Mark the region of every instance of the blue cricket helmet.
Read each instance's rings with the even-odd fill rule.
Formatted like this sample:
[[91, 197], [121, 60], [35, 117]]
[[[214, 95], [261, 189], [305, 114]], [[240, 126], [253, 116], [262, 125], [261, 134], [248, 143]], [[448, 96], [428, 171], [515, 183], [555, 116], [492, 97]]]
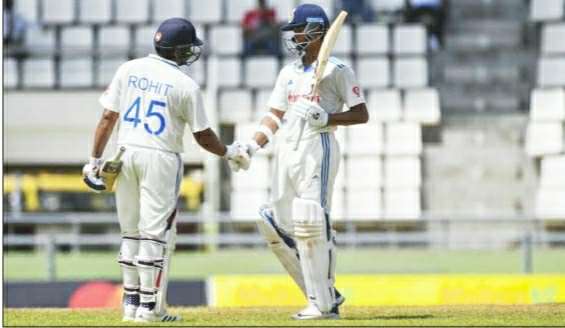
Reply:
[[328, 29], [330, 24], [327, 16], [323, 8], [317, 5], [313, 4], [303, 4], [295, 8], [292, 18], [289, 22], [281, 27], [281, 31], [291, 31], [296, 28], [305, 27], [309, 24], [314, 23], [323, 25], [323, 29]]
[[197, 37], [195, 28], [191, 22], [183, 18], [174, 17], [176, 18], [170, 18], [162, 22], [155, 33], [153, 41], [155, 48], [159, 54], [174, 54], [177, 62], [180, 65], [184, 64], [189, 65], [196, 61], [200, 57], [201, 47], [204, 43]]

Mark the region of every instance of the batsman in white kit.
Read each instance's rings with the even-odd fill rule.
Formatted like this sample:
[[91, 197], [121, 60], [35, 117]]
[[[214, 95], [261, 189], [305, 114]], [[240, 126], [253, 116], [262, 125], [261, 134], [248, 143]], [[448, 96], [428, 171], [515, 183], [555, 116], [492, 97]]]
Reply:
[[[270, 110], [262, 120], [256, 133], [250, 141], [242, 142], [251, 157], [277, 134], [276, 150], [272, 186], [271, 203], [260, 210], [261, 218], [258, 222], [259, 230], [277, 257], [307, 298], [309, 306], [292, 317], [296, 319], [339, 319], [339, 307], [346, 299], [334, 288], [336, 259], [335, 234], [330, 221], [332, 189], [340, 161], [340, 149], [334, 134], [337, 127], [364, 123], [368, 122], [368, 113], [361, 89], [351, 68], [337, 59], [327, 55], [330, 47], [325, 40], [335, 43], [336, 31], [335, 24], [340, 27], [347, 13], [340, 14], [329, 30], [329, 20], [322, 8], [312, 4], [304, 4], [295, 8], [291, 21], [282, 27], [282, 31], [293, 31], [292, 35], [286, 42], [290, 50], [298, 55], [298, 59], [281, 70], [268, 104]], [[320, 74], [315, 74], [318, 66], [322, 69]], [[343, 112], [344, 104], [348, 109]]]
[[181, 179], [183, 175], [183, 164], [179, 153], [183, 152], [183, 138], [185, 126], [189, 127], [199, 145], [210, 152], [245, 167], [249, 158], [245, 148], [236, 144], [225, 146], [210, 128], [203, 105], [203, 97], [199, 86], [180, 67], [191, 64], [198, 59], [203, 42], [197, 37], [194, 26], [187, 20], [180, 18], [172, 18], [164, 21], [155, 33], [153, 41], [157, 54], [129, 61], [119, 67], [110, 85], [99, 99], [105, 110], [96, 130], [91, 160], [83, 169], [84, 180], [91, 189], [98, 191], [113, 188], [100, 172], [100, 168], [107, 168], [100, 159], [115, 124], [119, 120], [118, 146], [125, 149], [121, 158], [123, 163], [115, 187], [118, 215], [122, 238], [118, 262], [122, 266], [124, 295], [123, 310], [123, 319], [127, 321], [151, 322], [158, 321], [178, 321], [181, 317], [168, 314], [165, 309], [169, 264], [175, 244], [177, 204]]

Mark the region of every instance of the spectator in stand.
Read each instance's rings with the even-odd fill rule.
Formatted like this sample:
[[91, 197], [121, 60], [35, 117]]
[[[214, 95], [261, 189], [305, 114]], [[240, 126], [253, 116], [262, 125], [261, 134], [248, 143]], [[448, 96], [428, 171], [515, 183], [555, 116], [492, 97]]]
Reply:
[[277, 24], [276, 13], [274, 9], [268, 7], [266, 0], [258, 0], [258, 7], [247, 12], [246, 12], [242, 23], [244, 42], [244, 56], [257, 55], [272, 55], [279, 56], [280, 54], [279, 29]]
[[22, 46], [24, 40], [26, 27], [26, 23], [24, 19], [20, 15], [15, 12], [14, 7], [14, 0], [3, 0], [3, 45], [7, 47], [15, 47]]
[[341, 10], [344, 10], [348, 12], [348, 16], [347, 21], [349, 23], [355, 24], [363, 22], [373, 22], [375, 19], [375, 13], [369, 2], [366, 0], [341, 0], [340, 3]]
[[445, 12], [444, 1], [440, 0], [407, 0], [406, 19], [407, 22], [418, 23], [422, 23], [426, 25], [430, 32], [430, 49], [437, 49], [443, 44], [443, 27]]

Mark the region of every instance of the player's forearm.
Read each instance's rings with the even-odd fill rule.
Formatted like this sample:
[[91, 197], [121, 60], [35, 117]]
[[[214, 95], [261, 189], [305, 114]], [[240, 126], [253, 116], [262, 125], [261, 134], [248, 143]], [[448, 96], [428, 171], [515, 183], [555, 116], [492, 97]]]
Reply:
[[345, 126], [350, 125], [363, 124], [367, 122], [369, 118], [368, 112], [364, 103], [353, 107], [349, 111], [338, 113], [330, 114], [328, 122], [328, 125], [340, 125]]
[[194, 133], [193, 135], [198, 144], [203, 148], [209, 152], [221, 157], [225, 155], [227, 150], [226, 146], [220, 141], [215, 133], [212, 129], [208, 128], [208, 129]]
[[91, 156], [95, 158], [99, 158], [101, 157], [109, 139], [111, 135], [116, 122], [119, 117], [119, 114], [113, 111], [105, 110], [102, 117], [99, 122], [96, 129], [95, 133], [94, 144]]
[[[272, 134], [274, 135], [278, 130], [279, 129], [277, 124], [270, 117], [267, 117], [263, 118], [260, 124], [271, 130]], [[266, 145], [269, 141], [269, 139], [265, 132], [257, 131], [253, 137], [257, 144], [261, 146], [262, 147]]]

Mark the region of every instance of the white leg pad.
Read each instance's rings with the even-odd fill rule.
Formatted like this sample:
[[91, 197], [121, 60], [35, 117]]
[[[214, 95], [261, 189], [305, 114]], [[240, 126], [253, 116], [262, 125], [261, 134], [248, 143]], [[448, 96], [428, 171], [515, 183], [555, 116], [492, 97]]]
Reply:
[[170, 225], [167, 229], [165, 235], [165, 240], [166, 244], [163, 253], [163, 261], [162, 268], [157, 277], [156, 282], [156, 286], [157, 290], [156, 295], [156, 305], [155, 310], [157, 314], [166, 315], [167, 297], [168, 279], [172, 256], [176, 243], [176, 226], [174, 222], [175, 217], [172, 217]]
[[279, 227], [274, 220], [273, 210], [268, 207], [262, 207], [260, 210], [261, 219], [257, 221], [258, 230], [263, 236], [267, 242], [269, 247], [273, 252], [286, 270], [301, 290], [305, 296], [307, 296], [305, 284], [295, 240]]
[[123, 285], [125, 294], [138, 294], [139, 290], [139, 277], [138, 270], [135, 264], [135, 258], [139, 250], [139, 236], [123, 236], [119, 253], [118, 262], [122, 268]]
[[148, 303], [157, 301], [155, 295], [157, 290], [157, 286], [156, 284], [158, 276], [163, 264], [164, 242], [158, 240], [146, 238], [140, 238], [139, 254], [135, 258], [135, 263], [138, 269], [140, 281], [140, 301], [143, 303]]
[[305, 284], [309, 300], [316, 305], [322, 313], [326, 313], [332, 310], [335, 300], [333, 285], [331, 281], [331, 233], [327, 219], [323, 209], [318, 202], [298, 198], [293, 201], [293, 218], [295, 222], [295, 235], [297, 243], [297, 247], [300, 255], [302, 271], [304, 275]]

